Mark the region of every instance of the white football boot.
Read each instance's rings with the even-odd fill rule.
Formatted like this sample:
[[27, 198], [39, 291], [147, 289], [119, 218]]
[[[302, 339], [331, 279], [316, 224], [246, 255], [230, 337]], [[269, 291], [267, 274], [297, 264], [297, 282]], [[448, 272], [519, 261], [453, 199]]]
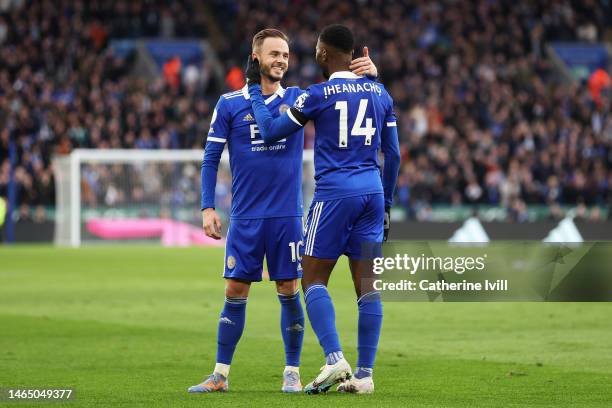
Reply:
[[321, 368], [320, 374], [316, 377], [314, 381], [308, 384], [304, 388], [304, 392], [308, 394], [312, 394], [325, 393], [334, 385], [343, 381], [350, 379], [352, 375], [352, 370], [346, 359], [342, 358], [339, 361], [332, 365], [326, 365]]
[[298, 371], [284, 369], [286, 370], [283, 373], [283, 383], [281, 391], [287, 393], [294, 393], [302, 391], [302, 385], [300, 379], [300, 375]]
[[337, 391], [344, 393], [367, 394], [372, 394], [374, 391], [374, 385], [373, 381], [372, 376], [369, 376], [358, 379], [353, 376], [352, 378], [342, 383], [337, 387]]

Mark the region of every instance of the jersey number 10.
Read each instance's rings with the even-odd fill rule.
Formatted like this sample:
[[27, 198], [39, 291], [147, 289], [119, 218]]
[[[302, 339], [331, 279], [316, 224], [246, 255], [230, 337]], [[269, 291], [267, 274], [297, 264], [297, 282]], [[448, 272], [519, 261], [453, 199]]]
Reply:
[[[372, 136], [375, 134], [376, 128], [372, 126], [372, 118], [366, 118], [365, 117], [368, 103], [368, 99], [361, 99], [359, 105], [358, 112], [351, 131], [351, 136], [365, 136], [364, 145], [370, 146], [372, 142]], [[335, 109], [340, 111], [339, 114], [339, 148], [348, 148], [348, 105], [347, 101], [337, 101], [335, 105]], [[364, 119], [365, 118], [365, 128], [363, 125]]]

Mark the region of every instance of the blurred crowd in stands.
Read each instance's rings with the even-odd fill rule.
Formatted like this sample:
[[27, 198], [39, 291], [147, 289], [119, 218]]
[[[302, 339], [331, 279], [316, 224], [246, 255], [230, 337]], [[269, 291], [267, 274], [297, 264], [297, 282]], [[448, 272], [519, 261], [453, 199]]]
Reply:
[[[507, 207], [510, 220], [525, 221], [528, 205], [547, 205], [553, 218], [562, 217], [564, 205], [578, 206], [577, 214], [597, 221], [602, 214], [593, 207], [611, 208], [612, 200], [612, 84], [604, 66], [595, 87], [569, 80], [556, 69], [546, 50], [550, 41], [603, 41], [612, 16], [609, 4], [600, 0], [534, 2], [526, 0], [478, 0], [472, 1], [294, 0], [271, 2], [262, 0], [102, 1], [0, 1], [0, 195], [5, 194], [9, 171], [8, 146], [10, 137], [17, 142], [19, 204], [32, 207], [52, 205], [54, 200], [51, 155], [80, 147], [113, 148], [201, 148], [215, 101], [223, 90], [203, 81], [188, 81], [183, 77], [178, 85], [161, 76], [153, 82], [128, 75], [133, 61], [113, 55], [107, 44], [114, 38], [167, 37], [207, 37], [215, 20], [223, 41], [213, 43], [226, 74], [225, 91], [242, 87], [242, 64], [250, 51], [252, 34], [266, 27], [278, 27], [290, 36], [291, 60], [285, 84], [306, 87], [323, 79], [313, 57], [317, 30], [328, 24], [340, 22], [352, 27], [360, 46], [367, 45], [380, 73], [380, 79], [395, 99], [402, 153], [402, 166], [395, 205], [405, 209], [410, 217], [426, 220], [435, 205], [487, 205]], [[313, 130], [306, 131], [306, 147], [312, 147]]]
[[183, 86], [177, 87], [167, 83], [162, 76], [154, 81], [128, 76], [134, 56], [116, 57], [108, 45], [112, 38], [169, 37], [205, 37], [207, 32], [202, 16], [193, 18], [198, 1], [77, 1], [72, 0], [14, 1], [0, 1], [0, 194], [6, 197], [9, 177], [9, 139], [16, 143], [16, 163], [17, 200], [22, 218], [44, 213], [38, 207], [53, 206], [55, 198], [51, 158], [53, 154], [65, 154], [76, 148], [200, 148], [208, 127], [211, 105], [218, 95], [209, 95], [207, 83], [199, 83], [187, 74]]

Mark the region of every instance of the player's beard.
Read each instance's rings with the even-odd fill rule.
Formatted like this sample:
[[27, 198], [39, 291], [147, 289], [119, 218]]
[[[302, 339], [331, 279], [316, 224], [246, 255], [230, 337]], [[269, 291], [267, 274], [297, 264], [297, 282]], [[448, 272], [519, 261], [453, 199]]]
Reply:
[[282, 73], [280, 76], [274, 75], [272, 74], [272, 70], [273, 66], [271, 65], [261, 65], [261, 74], [265, 77], [270, 81], [273, 82], [277, 82], [281, 81], [286, 71], [286, 68], [280, 65], [276, 65], [275, 67], [279, 67], [282, 71]]

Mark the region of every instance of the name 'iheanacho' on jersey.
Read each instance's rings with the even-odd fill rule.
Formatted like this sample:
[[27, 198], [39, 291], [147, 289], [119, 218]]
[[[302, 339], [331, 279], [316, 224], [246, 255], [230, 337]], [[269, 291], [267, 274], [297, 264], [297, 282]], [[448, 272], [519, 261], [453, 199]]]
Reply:
[[374, 92], [380, 96], [382, 96], [382, 90], [378, 84], [371, 82], [364, 82], [363, 84], [357, 83], [328, 84], [323, 87], [324, 96], [326, 99], [331, 95], [343, 93], [353, 93]]
[[[399, 149], [396, 120], [392, 99], [382, 84], [346, 71], [340, 71], [332, 74], [327, 82], [310, 86], [305, 93], [299, 96], [291, 109], [287, 111], [287, 115], [276, 118], [269, 115], [262, 102], [261, 89], [257, 84], [249, 87], [255, 114], [263, 139], [269, 142], [273, 142], [294, 132], [312, 119], [315, 127], [315, 138], [314, 155], [316, 188], [314, 197], [315, 201], [333, 200], [369, 194], [384, 193], [386, 209], [392, 206], [393, 194], [399, 168]], [[385, 164], [381, 181], [378, 151], [381, 147], [385, 158]]]

